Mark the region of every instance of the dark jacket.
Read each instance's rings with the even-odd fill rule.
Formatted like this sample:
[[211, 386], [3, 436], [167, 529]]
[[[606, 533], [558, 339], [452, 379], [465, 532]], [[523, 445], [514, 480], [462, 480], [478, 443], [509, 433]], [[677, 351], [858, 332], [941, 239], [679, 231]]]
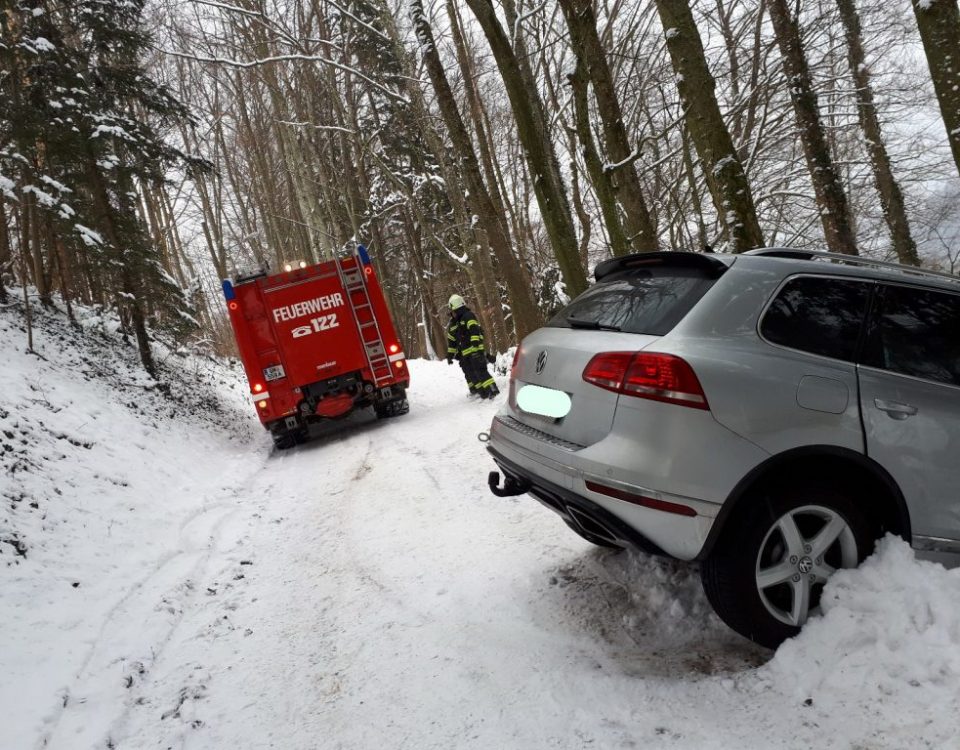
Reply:
[[485, 354], [484, 340], [481, 326], [473, 312], [468, 307], [464, 306], [453, 312], [450, 322], [447, 328], [447, 338], [448, 346], [447, 359], [459, 359], [467, 357], [473, 354]]

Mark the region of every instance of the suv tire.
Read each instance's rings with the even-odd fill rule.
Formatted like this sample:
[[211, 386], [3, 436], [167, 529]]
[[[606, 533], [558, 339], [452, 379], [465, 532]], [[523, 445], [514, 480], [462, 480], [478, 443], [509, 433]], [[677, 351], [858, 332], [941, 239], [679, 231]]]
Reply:
[[873, 549], [876, 533], [850, 496], [823, 484], [808, 484], [803, 486], [771, 491], [756, 499], [728, 528], [731, 532], [721, 539], [713, 554], [701, 564], [701, 580], [708, 599], [719, 617], [735, 631], [768, 648], [776, 648], [785, 640], [797, 634], [809, 615], [818, 610], [824, 583], [838, 567], [856, 567]]

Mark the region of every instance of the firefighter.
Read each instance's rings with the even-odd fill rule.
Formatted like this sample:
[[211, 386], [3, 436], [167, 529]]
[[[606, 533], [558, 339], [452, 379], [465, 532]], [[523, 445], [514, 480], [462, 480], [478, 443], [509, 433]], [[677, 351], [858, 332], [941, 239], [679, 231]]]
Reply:
[[492, 398], [499, 394], [499, 390], [488, 371], [482, 328], [474, 313], [466, 306], [463, 297], [458, 294], [454, 294], [449, 298], [450, 320], [447, 330], [447, 364], [452, 365], [454, 359], [458, 360], [471, 393], [478, 395], [483, 399]]

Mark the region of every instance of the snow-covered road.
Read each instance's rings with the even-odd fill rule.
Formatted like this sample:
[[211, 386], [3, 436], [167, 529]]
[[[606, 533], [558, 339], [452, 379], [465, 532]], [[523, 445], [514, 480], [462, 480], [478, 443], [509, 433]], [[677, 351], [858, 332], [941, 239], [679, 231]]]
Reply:
[[[497, 406], [468, 401], [457, 372], [436, 364], [414, 363], [411, 413], [382, 423], [367, 417], [331, 426], [313, 442], [287, 453], [272, 453], [265, 437], [251, 446], [252, 471], [229, 522], [211, 518], [208, 530], [219, 559], [194, 586], [205, 594], [192, 603], [150, 674], [131, 693], [133, 708], [110, 733], [132, 747], [160, 746], [316, 748], [582, 747], [613, 747], [669, 740], [703, 746], [716, 734], [704, 717], [715, 710], [697, 699], [704, 676], [752, 670], [765, 656], [709, 616], [697, 583], [686, 568], [599, 550], [573, 536], [553, 515], [528, 499], [500, 500], [489, 494], [483, 482], [491, 465], [475, 435], [486, 427]], [[645, 587], [631, 580], [641, 566]]]
[[[475, 435], [486, 428], [498, 405], [468, 401], [458, 370], [439, 363], [412, 362], [411, 412], [381, 423], [367, 415], [325, 428], [312, 443], [277, 453], [263, 432], [232, 440], [204, 437], [196, 426], [169, 435], [170, 445], [152, 445], [150, 454], [187, 464], [161, 472], [149, 465], [130, 467], [129, 474], [155, 482], [152, 499], [171, 502], [144, 526], [130, 525], [127, 569], [116, 571], [80, 614], [74, 604], [37, 606], [11, 584], [15, 613], [0, 653], [7, 680], [0, 690], [4, 748], [351, 748], [899, 748], [960, 746], [955, 706], [960, 698], [960, 578], [938, 567], [918, 565], [904, 545], [888, 543], [880, 555], [836, 586], [838, 605], [774, 657], [728, 631], [711, 613], [691, 566], [591, 547], [530, 498], [497, 499], [484, 486], [491, 464]], [[149, 455], [127, 445], [128, 462]]]

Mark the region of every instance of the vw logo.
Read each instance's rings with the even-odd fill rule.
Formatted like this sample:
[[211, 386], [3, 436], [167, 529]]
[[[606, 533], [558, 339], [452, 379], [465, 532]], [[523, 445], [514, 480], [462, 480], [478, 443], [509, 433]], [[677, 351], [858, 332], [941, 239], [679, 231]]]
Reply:
[[804, 556], [799, 560], [798, 565], [798, 569], [801, 573], [806, 574], [810, 572], [813, 568], [813, 560], [808, 556]]
[[547, 360], [547, 352], [544, 350], [538, 355], [535, 368], [535, 373], [540, 374], [545, 367]]

